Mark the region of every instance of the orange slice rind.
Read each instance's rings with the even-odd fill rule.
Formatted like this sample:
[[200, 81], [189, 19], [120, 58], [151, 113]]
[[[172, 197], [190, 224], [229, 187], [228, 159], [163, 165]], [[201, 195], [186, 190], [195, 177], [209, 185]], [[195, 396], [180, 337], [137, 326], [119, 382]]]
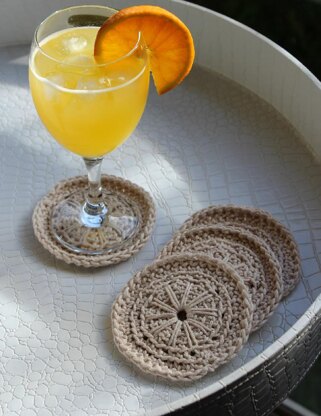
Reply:
[[142, 34], [149, 53], [149, 64], [158, 94], [162, 94], [172, 89], [183, 81], [190, 71], [194, 60], [195, 53], [192, 35], [187, 27], [180, 19], [170, 12], [158, 6], [145, 5], [143, 6], [133, 6], [121, 10], [109, 18], [99, 30], [96, 38], [94, 52], [95, 58], [100, 62], [107, 62], [120, 58], [128, 53], [135, 45], [137, 41], [139, 32]]

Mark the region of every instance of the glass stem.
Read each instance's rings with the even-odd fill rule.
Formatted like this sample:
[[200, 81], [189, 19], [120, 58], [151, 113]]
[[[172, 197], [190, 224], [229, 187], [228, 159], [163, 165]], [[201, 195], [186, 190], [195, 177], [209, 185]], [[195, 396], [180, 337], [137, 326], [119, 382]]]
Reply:
[[96, 228], [100, 226], [104, 220], [107, 214], [108, 210], [103, 200], [103, 195], [101, 183], [101, 169], [103, 157], [97, 158], [83, 158], [87, 170], [88, 178], [88, 191], [86, 197], [86, 201], [83, 207], [83, 222], [88, 226]]

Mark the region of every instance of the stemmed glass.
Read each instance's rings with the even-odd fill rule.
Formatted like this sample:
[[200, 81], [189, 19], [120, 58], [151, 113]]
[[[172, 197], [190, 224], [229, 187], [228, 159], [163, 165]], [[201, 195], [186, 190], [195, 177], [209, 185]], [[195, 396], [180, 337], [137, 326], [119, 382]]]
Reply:
[[126, 140], [134, 130], [143, 113], [148, 95], [149, 81], [149, 73], [147, 52], [142, 37], [138, 34], [136, 43], [127, 54], [112, 62], [97, 62], [93, 55], [95, 37], [101, 25], [116, 11], [107, 7], [87, 5], [68, 8], [54, 13], [42, 22], [35, 32], [29, 60], [29, 75], [31, 91], [34, 103], [41, 120], [50, 133], [62, 146], [83, 158], [88, 174], [88, 191], [76, 190], [54, 208], [51, 220], [51, 229], [54, 236], [61, 244], [74, 252], [90, 254], [100, 254], [117, 249], [135, 235], [139, 225], [139, 214], [130, 199], [101, 188], [101, 167], [104, 156]]

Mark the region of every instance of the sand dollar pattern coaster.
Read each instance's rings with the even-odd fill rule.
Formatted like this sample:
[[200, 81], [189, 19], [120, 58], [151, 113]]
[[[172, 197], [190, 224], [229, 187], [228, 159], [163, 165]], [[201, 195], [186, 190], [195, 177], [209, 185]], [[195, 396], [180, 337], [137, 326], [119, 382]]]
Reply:
[[174, 239], [169, 242], [160, 253], [159, 257], [163, 257], [174, 254], [190, 252], [199, 252], [208, 255], [225, 262], [233, 268], [243, 280], [249, 292], [254, 307], [252, 327], [251, 332], [259, 329], [273, 312], [277, 306], [282, 296], [282, 280], [280, 268], [278, 263], [270, 254], [264, 242], [245, 231], [228, 227], [216, 226], [210, 227], [196, 227], [177, 234]]
[[195, 380], [214, 370], [231, 359], [242, 347], [248, 338], [252, 324], [253, 307], [246, 287], [235, 271], [223, 262], [201, 254], [175, 255], [158, 260], [137, 273], [128, 283], [114, 302], [112, 310], [112, 327], [115, 344], [123, 355], [139, 367], [142, 371], [177, 381], [190, 381]]
[[195, 213], [183, 224], [179, 231], [182, 231], [192, 227], [206, 225], [212, 225], [221, 224], [225, 226], [239, 227], [252, 233], [262, 239], [269, 247], [275, 255], [281, 266], [283, 283], [283, 297], [287, 296], [294, 288], [299, 281], [300, 275], [300, 258], [297, 245], [292, 235], [287, 228], [277, 221], [268, 213], [262, 210], [256, 208], [242, 207], [230, 205], [228, 206], [211, 206]]
[[[55, 238], [52, 233], [50, 223], [52, 208], [74, 191], [81, 189], [85, 192], [88, 185], [87, 177], [83, 176], [74, 177], [60, 182], [44, 197], [40, 200], [35, 208], [32, 219], [34, 231], [37, 238], [42, 245], [46, 249], [57, 258], [67, 263], [85, 267], [100, 267], [118, 263], [126, 260], [140, 250], [147, 241], [152, 231], [155, 221], [155, 207], [151, 197], [145, 190], [129, 181], [121, 178], [109, 175], [102, 175], [102, 185], [107, 191], [111, 190], [121, 196], [123, 200], [130, 199], [132, 205], [134, 206], [139, 218], [139, 227], [135, 234], [123, 245], [118, 249], [99, 255], [91, 255], [75, 253], [62, 246]], [[117, 237], [114, 230], [110, 228], [110, 235]], [[117, 211], [117, 207], [110, 207], [111, 212]]]

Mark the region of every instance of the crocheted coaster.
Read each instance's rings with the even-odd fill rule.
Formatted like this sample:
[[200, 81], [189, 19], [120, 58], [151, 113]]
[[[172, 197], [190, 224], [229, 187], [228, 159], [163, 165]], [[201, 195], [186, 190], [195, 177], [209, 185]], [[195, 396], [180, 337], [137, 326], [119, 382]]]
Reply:
[[51, 213], [54, 206], [73, 192], [81, 189], [86, 190], [88, 185], [87, 177], [81, 176], [68, 179], [57, 184], [53, 190], [40, 200], [35, 209], [32, 217], [34, 232], [41, 245], [57, 258], [65, 262], [85, 267], [100, 267], [118, 263], [126, 260], [140, 250], [148, 239], [152, 230], [155, 220], [155, 206], [149, 194], [140, 187], [124, 179], [113, 176], [102, 175], [102, 186], [116, 194], [119, 194], [124, 199], [128, 198], [134, 206], [140, 217], [139, 227], [135, 234], [123, 245], [120, 248], [104, 254], [95, 255], [81, 254], [72, 252], [60, 245], [52, 234], [50, 224]]
[[273, 312], [277, 306], [282, 296], [282, 282], [281, 271], [278, 262], [271, 256], [269, 251], [264, 242], [250, 233], [229, 227], [215, 226], [211, 227], [195, 227], [178, 234], [164, 247], [159, 256], [161, 258], [173, 254], [191, 252], [200, 252], [204, 254], [209, 255], [216, 259], [222, 260], [233, 268], [243, 280], [249, 292], [254, 308], [251, 332], [259, 329]]
[[221, 224], [227, 226], [239, 227], [248, 231], [261, 238], [273, 252], [280, 264], [282, 272], [283, 286], [283, 297], [287, 296], [294, 288], [298, 283], [300, 275], [300, 259], [297, 246], [291, 233], [268, 213], [259, 209], [253, 208], [233, 206], [211, 206], [195, 213], [183, 224], [179, 231], [183, 231], [189, 228], [197, 226]]
[[167, 257], [159, 260], [148, 266], [134, 276], [124, 288], [114, 303], [112, 310], [112, 327], [115, 343], [122, 354], [144, 371], [172, 380], [191, 381], [199, 378], [231, 359], [241, 348], [247, 340], [251, 328], [253, 307], [247, 290], [243, 282], [233, 269], [224, 263], [208, 256], [197, 254], [191, 255], [187, 254]]

